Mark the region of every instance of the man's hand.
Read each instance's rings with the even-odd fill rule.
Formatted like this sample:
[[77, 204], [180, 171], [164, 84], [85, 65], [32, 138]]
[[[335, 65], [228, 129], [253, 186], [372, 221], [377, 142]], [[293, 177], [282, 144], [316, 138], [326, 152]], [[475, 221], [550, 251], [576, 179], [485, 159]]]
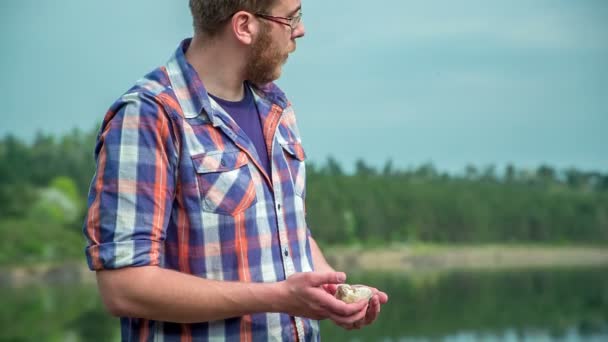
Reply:
[[307, 272], [294, 274], [281, 284], [286, 288], [286, 294], [285, 303], [283, 303], [284, 311], [293, 316], [305, 317], [318, 320], [326, 319], [328, 318], [337, 323], [346, 326], [353, 325], [359, 321], [366, 320], [366, 310], [368, 303], [364, 301], [351, 304], [347, 304], [337, 299], [322, 287], [327, 284], [336, 285], [344, 282], [346, 275], [340, 272]]
[[[382, 292], [375, 288], [369, 287], [372, 291], [373, 294], [365, 308], [366, 309], [362, 309], [365, 313], [363, 318], [354, 322], [346, 324], [334, 320], [335, 324], [347, 330], [359, 329], [365, 326], [373, 323], [377, 318], [381, 310], [381, 305], [388, 303], [388, 297], [386, 293]], [[325, 291], [333, 296], [335, 295], [337, 287], [335, 284], [324, 284], [323, 287]]]

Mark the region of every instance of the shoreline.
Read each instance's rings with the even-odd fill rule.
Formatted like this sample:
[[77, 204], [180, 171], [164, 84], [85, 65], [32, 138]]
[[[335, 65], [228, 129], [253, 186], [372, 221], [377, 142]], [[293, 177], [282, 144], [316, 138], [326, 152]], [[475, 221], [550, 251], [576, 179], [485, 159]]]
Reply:
[[[426, 244], [400, 245], [396, 244], [383, 247], [366, 247], [328, 246], [323, 249], [328, 262], [337, 270], [377, 272], [404, 272], [419, 273], [461, 271], [484, 271], [518, 269], [522, 270], [540, 268], [608, 266], [608, 247], [598, 246], [554, 246], [532, 245], [446, 245]], [[0, 287], [16, 288], [42, 284], [47, 285], [73, 283], [95, 285], [95, 272], [89, 270], [84, 261], [68, 260], [64, 262], [29, 265], [0, 266]]]
[[84, 261], [80, 262], [72, 260], [66, 260], [65, 262], [57, 263], [46, 263], [35, 265], [4, 266], [0, 267], [0, 287], [18, 288], [35, 285], [72, 284], [96, 284], [95, 272], [89, 270], [88, 267]]
[[383, 248], [335, 247], [327, 249], [326, 256], [329, 263], [337, 269], [368, 271], [412, 272], [424, 272], [435, 271], [440, 272], [462, 270], [495, 270], [598, 266], [608, 266], [608, 247], [590, 246], [556, 246], [496, 245], [443, 245], [422, 244], [418, 245], [394, 245]]

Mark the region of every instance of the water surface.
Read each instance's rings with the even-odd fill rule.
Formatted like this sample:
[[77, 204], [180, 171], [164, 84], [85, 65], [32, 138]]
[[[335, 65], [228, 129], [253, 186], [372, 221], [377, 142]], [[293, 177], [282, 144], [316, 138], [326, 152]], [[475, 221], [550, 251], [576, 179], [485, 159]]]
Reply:
[[[348, 282], [373, 285], [389, 293], [390, 301], [382, 310], [380, 318], [375, 324], [361, 330], [346, 332], [327, 321], [321, 322], [323, 341], [559, 341], [608, 341], [608, 268], [584, 268], [525, 271], [477, 272], [459, 272], [442, 274], [390, 273], [354, 273], [349, 275]], [[23, 288], [0, 288], [0, 341], [119, 341], [118, 320], [109, 316], [103, 309], [95, 287], [81, 284], [56, 284]]]

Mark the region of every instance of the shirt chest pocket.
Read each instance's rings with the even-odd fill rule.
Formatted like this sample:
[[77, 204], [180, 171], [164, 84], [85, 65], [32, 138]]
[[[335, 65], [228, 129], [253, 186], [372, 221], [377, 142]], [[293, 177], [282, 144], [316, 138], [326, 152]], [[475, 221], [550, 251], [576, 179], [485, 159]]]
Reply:
[[295, 194], [301, 197], [305, 197], [306, 174], [305, 165], [305, 154], [302, 145], [297, 142], [288, 142], [281, 144], [289, 169], [294, 189]]
[[252, 179], [249, 168], [247, 155], [242, 151], [237, 150], [233, 151], [213, 151], [202, 154], [191, 156], [196, 173], [196, 178], [202, 204], [203, 210], [208, 212], [235, 215], [244, 211], [253, 205], [256, 201], [256, 197], [255, 186]]

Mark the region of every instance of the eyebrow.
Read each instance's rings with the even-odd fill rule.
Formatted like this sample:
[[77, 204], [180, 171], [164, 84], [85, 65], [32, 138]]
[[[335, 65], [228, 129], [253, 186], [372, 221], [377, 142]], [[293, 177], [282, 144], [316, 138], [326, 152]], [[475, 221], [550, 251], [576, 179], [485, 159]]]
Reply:
[[288, 14], [288, 16], [293, 16], [299, 12], [300, 10], [301, 12], [302, 7], [301, 5], [299, 6], [293, 11]]

